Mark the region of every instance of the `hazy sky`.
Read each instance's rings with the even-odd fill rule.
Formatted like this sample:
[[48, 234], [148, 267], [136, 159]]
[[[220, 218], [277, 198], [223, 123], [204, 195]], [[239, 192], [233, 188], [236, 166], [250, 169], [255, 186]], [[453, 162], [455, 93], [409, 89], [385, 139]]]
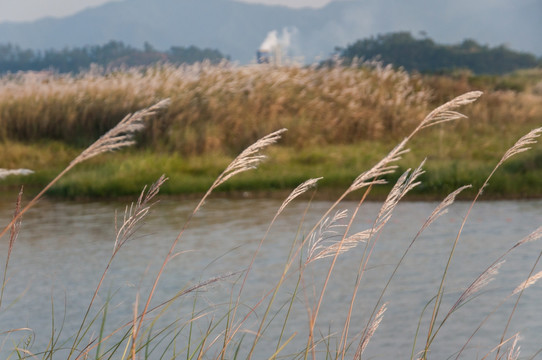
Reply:
[[[494, 46], [505, 44], [516, 50], [527, 51], [542, 56], [542, 46], [539, 38], [542, 33], [542, 23], [539, 18], [542, 13], [542, 0], [362, 0], [356, 0], [360, 6], [346, 13], [336, 14], [337, 19], [323, 23], [318, 35], [311, 40], [304, 39], [306, 48], [322, 48], [324, 39], [335, 46], [344, 46], [360, 38], [382, 33], [397, 31], [411, 31], [414, 35], [423, 30], [427, 32], [428, 36], [440, 43], [457, 43], [467, 38], [471, 38], [483, 44]], [[48, 16], [61, 17], [71, 15], [88, 7], [93, 7], [118, 0], [0, 0], [0, 22], [9, 21], [30, 21]], [[250, 3], [285, 5], [293, 7], [321, 7], [331, 2], [344, 0], [235, 0]], [[139, 0], [148, 4], [153, 4], [155, 0]], [[170, 0], [182, 2], [186, 0]]]
[[[60, 17], [72, 14], [85, 8], [100, 5], [104, 3], [118, 0], [0, 0], [0, 22], [5, 21], [28, 21], [47, 16], [55, 16]], [[240, 0], [245, 2], [254, 3], [285, 5], [293, 7], [297, 7], [310, 6], [315, 7], [322, 6], [333, 0]]]

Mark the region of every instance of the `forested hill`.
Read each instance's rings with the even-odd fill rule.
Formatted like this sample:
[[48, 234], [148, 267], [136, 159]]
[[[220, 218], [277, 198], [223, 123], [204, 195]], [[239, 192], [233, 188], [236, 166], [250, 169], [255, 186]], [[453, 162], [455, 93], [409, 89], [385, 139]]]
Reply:
[[18, 45], [8, 44], [0, 45], [0, 73], [23, 71], [34, 70], [32, 71], [51, 70], [63, 73], [76, 73], [89, 68], [91, 64], [96, 64], [106, 68], [114, 68], [149, 65], [161, 62], [174, 63], [172, 64], [193, 63], [208, 60], [213, 63], [217, 63], [226, 58], [220, 51], [212, 49], [201, 49], [195, 46], [185, 47], [172, 47], [167, 51], [162, 52], [155, 49], [146, 42], [143, 49], [139, 49], [126, 45], [122, 42], [116, 41], [111, 41], [103, 45], [67, 48], [60, 50], [47, 50], [43, 51], [27, 49], [21, 49]]
[[514, 51], [503, 45], [495, 47], [480, 44], [468, 38], [459, 44], [451, 45], [436, 44], [432, 39], [425, 37], [418, 39], [412, 36], [410, 32], [396, 32], [359, 40], [344, 48], [337, 48], [341, 57], [349, 65], [354, 58], [367, 60], [378, 59], [384, 63], [402, 67], [409, 71], [418, 71], [424, 73], [448, 72], [459, 69], [468, 69], [477, 74], [501, 74], [524, 68], [542, 67], [542, 58], [538, 58], [532, 54]]

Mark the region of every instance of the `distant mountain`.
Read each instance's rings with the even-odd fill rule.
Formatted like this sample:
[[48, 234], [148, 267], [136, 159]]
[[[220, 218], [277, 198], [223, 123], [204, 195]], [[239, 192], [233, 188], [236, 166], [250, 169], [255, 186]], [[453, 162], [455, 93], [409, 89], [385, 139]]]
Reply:
[[63, 18], [46, 18], [32, 22], [0, 24], [0, 43], [14, 43], [24, 48], [45, 49], [101, 44], [115, 39], [140, 49], [146, 41], [161, 50], [176, 46], [188, 46], [193, 45], [203, 48], [217, 49], [244, 64], [255, 59], [256, 53], [268, 35], [272, 35], [289, 55], [311, 61], [318, 56], [325, 58], [331, 54], [336, 46], [344, 47], [358, 39], [381, 33], [406, 30], [414, 33], [424, 31], [438, 42], [458, 43], [467, 37], [485, 44], [495, 45], [506, 44], [510, 48], [542, 55], [542, 41], [538, 38], [542, 31], [542, 4], [541, 0], [503, 1], [496, 2], [459, 0], [448, 2], [456, 5], [443, 8], [441, 1], [413, 0], [400, 2], [395, 0], [349, 0], [332, 2], [320, 9], [304, 8], [300, 9], [244, 3], [230, 0], [123, 0], [84, 10], [74, 15]]

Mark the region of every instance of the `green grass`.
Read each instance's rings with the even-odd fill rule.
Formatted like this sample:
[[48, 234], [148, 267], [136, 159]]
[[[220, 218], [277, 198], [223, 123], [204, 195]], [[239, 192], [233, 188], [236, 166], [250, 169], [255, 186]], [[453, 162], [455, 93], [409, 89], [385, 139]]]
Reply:
[[[99, 197], [120, 197], [138, 194], [143, 186], [152, 182], [163, 173], [171, 179], [163, 186], [162, 193], [170, 195], [196, 196], [205, 192], [217, 176], [233, 158], [219, 153], [186, 157], [175, 153], [166, 153], [141, 149], [130, 149], [101, 156], [77, 166], [47, 193], [51, 196], [74, 198]], [[232, 179], [216, 191], [235, 196], [248, 193], [279, 197], [306, 179], [326, 174], [319, 186], [321, 190], [319, 196], [332, 197], [349, 185], [360, 172], [372, 166], [394, 146], [393, 140], [381, 141], [362, 141], [357, 144], [312, 146], [302, 148], [277, 146], [267, 151], [268, 159], [261, 166], [259, 171], [246, 173]], [[404, 170], [414, 167], [429, 153], [426, 166], [428, 170], [423, 176], [423, 184], [410, 196], [424, 198], [438, 198], [465, 184], [480, 185], [498, 157], [521, 135], [510, 132], [498, 137], [490, 128], [467, 137], [444, 127], [427, 132], [427, 136], [412, 140], [411, 150], [398, 165]], [[26, 177], [9, 177], [0, 184], [1, 191], [12, 191], [21, 181], [25, 186], [27, 194], [39, 190], [69, 163], [81, 150], [56, 142], [45, 142], [40, 144], [26, 145], [19, 143], [4, 144], [1, 155], [8, 167], [20, 167], [33, 169], [36, 173]], [[491, 187], [487, 189], [486, 195], [495, 198], [536, 198], [542, 196], [542, 152], [536, 149], [507, 163], [493, 179]], [[389, 185], [375, 188], [371, 196], [382, 197], [389, 191]], [[388, 179], [391, 184], [397, 179], [397, 175]]]

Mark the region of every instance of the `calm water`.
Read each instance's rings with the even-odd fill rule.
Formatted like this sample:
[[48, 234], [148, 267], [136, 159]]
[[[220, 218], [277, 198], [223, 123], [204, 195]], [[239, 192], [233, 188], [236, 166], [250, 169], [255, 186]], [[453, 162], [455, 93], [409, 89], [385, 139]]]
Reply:
[[[0, 315], [1, 331], [19, 328], [31, 328], [34, 332], [32, 351], [44, 350], [50, 338], [53, 325], [60, 344], [76, 331], [101, 274], [112, 252], [115, 233], [114, 212], [123, 213], [125, 204], [118, 202], [94, 202], [88, 203], [43, 201], [26, 216], [8, 268], [8, 282]], [[169, 264], [161, 281], [153, 304], [157, 304], [189, 286], [213, 277], [244, 270], [280, 203], [275, 200], [221, 200], [211, 199], [196, 217], [178, 245], [179, 255]], [[409, 358], [420, 314], [437, 290], [447, 258], [468, 204], [457, 203], [416, 241], [385, 295], [388, 311], [365, 353], [365, 358], [380, 359]], [[131, 319], [137, 294], [144, 300], [166, 253], [195, 204], [191, 201], [162, 199], [133, 238], [125, 246], [115, 259], [97, 300], [93, 313], [110, 298], [105, 332], [112, 331]], [[453, 259], [447, 283], [442, 313], [446, 312], [462, 291], [498, 256], [542, 224], [542, 201], [478, 203], [471, 215]], [[432, 349], [433, 359], [444, 359], [454, 355], [480, 323], [529, 273], [541, 249], [541, 242], [524, 244], [508, 256], [497, 277], [475, 298], [452, 315], [439, 334]], [[352, 318], [350, 334], [355, 337], [362, 328], [394, 266], [437, 203], [402, 203], [379, 238], [358, 292]], [[277, 281], [297, 233], [305, 234], [330, 205], [327, 201], [312, 203], [303, 223], [307, 202], [301, 201], [292, 204], [277, 220], [261, 250], [248, 279], [237, 318], [241, 319]], [[218, 325], [216, 334], [223, 329], [222, 316], [227, 312], [230, 295], [238, 293], [239, 277], [233, 276], [179, 298], [155, 326], [162, 329], [177, 318], [173, 331], [181, 331], [176, 346], [179, 352], [187, 341], [188, 329], [185, 325], [193, 312], [206, 315], [194, 324], [193, 334], [204, 331], [211, 322]], [[327, 342], [333, 352], [344, 324], [364, 246], [360, 246], [339, 258], [318, 319], [318, 339], [325, 338], [318, 350], [324, 350]], [[314, 304], [330, 262], [323, 260], [309, 264], [289, 317], [284, 340], [297, 333], [282, 353], [290, 355], [303, 347], [306, 341], [307, 305]], [[520, 334], [521, 355], [528, 358], [542, 348], [542, 285], [536, 284], [525, 293], [507, 335]], [[516, 297], [499, 307], [473, 339], [464, 358], [481, 358], [498, 343]], [[276, 300], [272, 313], [279, 313], [256, 348], [257, 358], [266, 358], [274, 352], [286, 309], [282, 308], [294, 290], [297, 278], [295, 270]], [[362, 207], [354, 224], [354, 232], [369, 227], [380, 207], [380, 203], [369, 203]], [[264, 311], [263, 305], [244, 324], [241, 351], [245, 351]], [[10, 335], [3, 334], [0, 358], [5, 358], [15, 343], [28, 336], [29, 332], [17, 332]], [[12, 213], [12, 204], [4, 202], [0, 206], [0, 213], [5, 224]], [[423, 317], [420, 333], [426, 334], [427, 316]], [[0, 245], [4, 259], [7, 252], [6, 237]], [[341, 208], [354, 209], [356, 204], [346, 202]], [[98, 333], [100, 324], [98, 320], [90, 333]], [[208, 357], [213, 359], [216, 353], [211, 349]], [[157, 352], [148, 358], [160, 358]]]

